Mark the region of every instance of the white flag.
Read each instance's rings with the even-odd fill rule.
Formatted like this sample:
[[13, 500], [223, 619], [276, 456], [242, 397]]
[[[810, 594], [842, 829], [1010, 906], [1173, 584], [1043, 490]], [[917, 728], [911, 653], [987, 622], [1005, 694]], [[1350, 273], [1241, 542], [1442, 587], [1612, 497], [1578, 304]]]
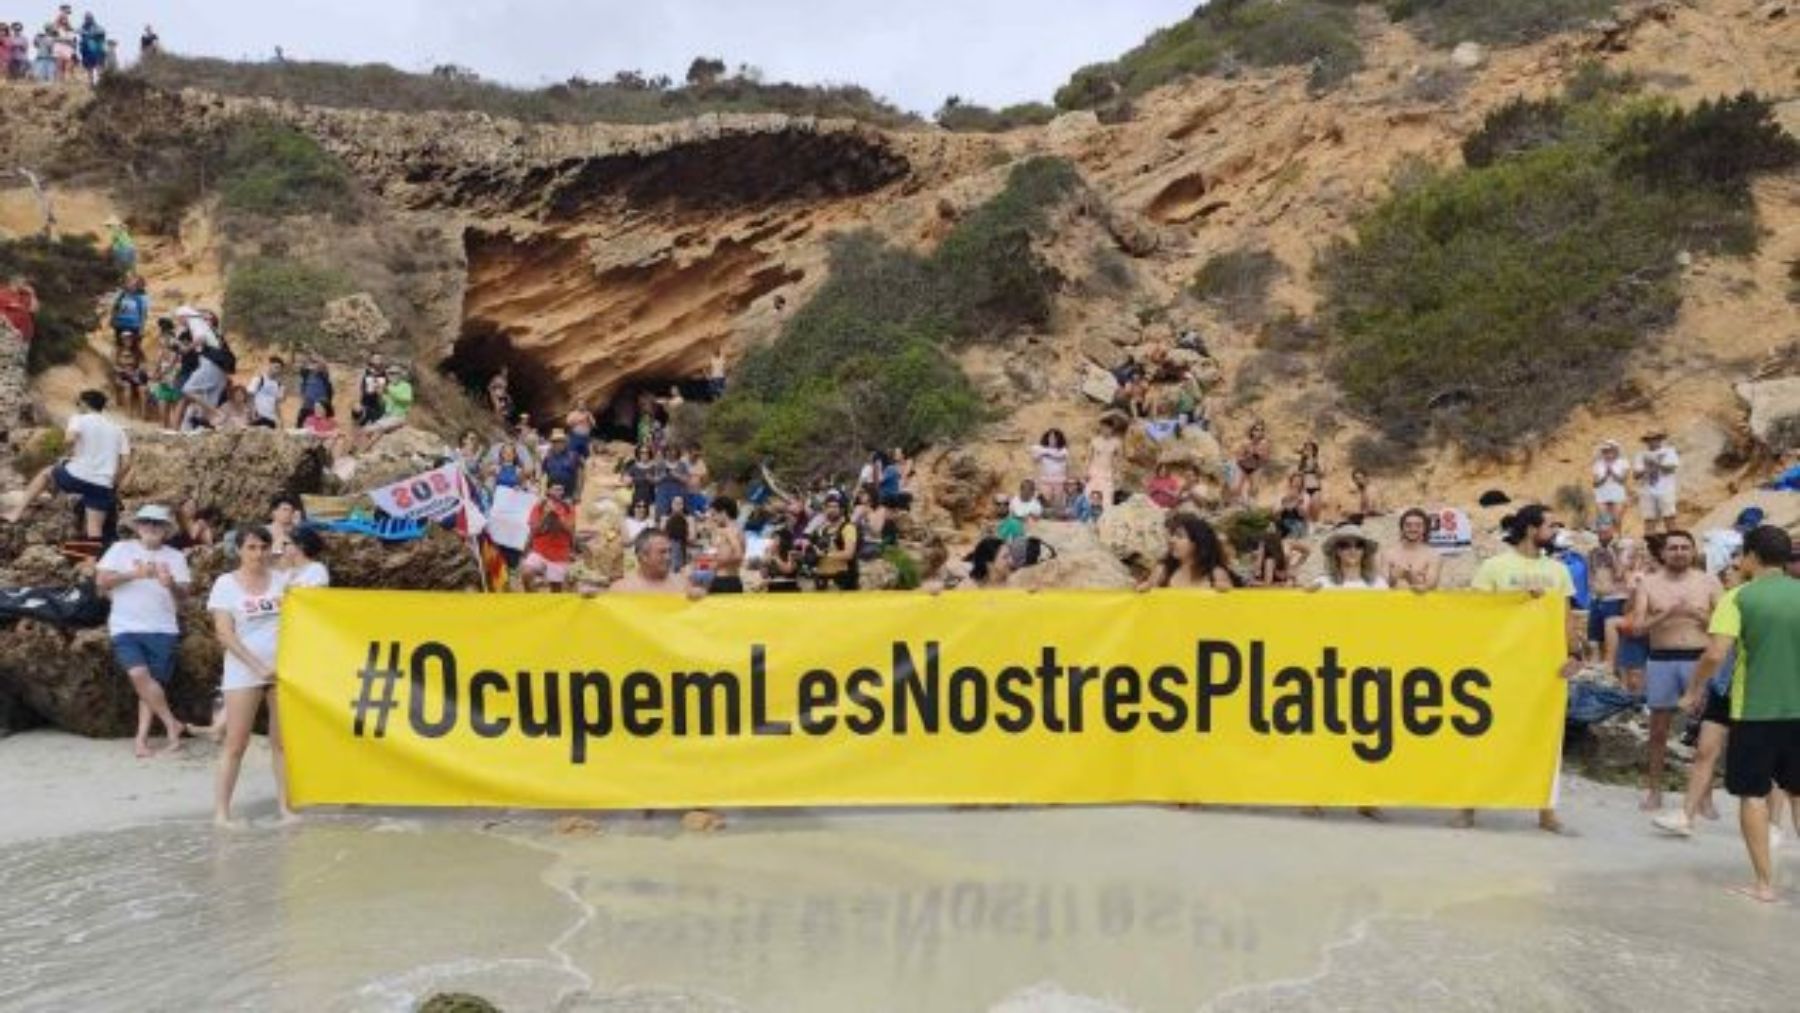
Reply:
[[378, 508], [393, 517], [437, 521], [457, 515], [464, 507], [464, 486], [460, 468], [453, 463], [432, 471], [371, 491], [370, 495]]

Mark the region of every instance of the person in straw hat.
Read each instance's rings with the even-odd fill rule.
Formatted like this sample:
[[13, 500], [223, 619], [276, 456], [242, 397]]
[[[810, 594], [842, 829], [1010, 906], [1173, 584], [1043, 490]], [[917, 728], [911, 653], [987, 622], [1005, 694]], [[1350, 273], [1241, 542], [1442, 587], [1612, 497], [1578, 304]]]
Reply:
[[1640, 506], [1646, 534], [1672, 531], [1677, 516], [1679, 454], [1667, 442], [1666, 434], [1659, 429], [1643, 435], [1644, 451], [1637, 455], [1633, 470], [1639, 481]]
[[1609, 439], [1598, 445], [1592, 468], [1592, 484], [1599, 522], [1621, 529], [1628, 500], [1628, 487], [1631, 471], [1630, 463], [1623, 457], [1619, 442]]
[[139, 698], [135, 752], [140, 759], [151, 755], [148, 740], [154, 721], [161, 721], [167, 735], [166, 753], [178, 750], [185, 727], [172, 713], [165, 690], [173, 676], [180, 633], [177, 604], [191, 586], [191, 574], [183, 553], [165, 544], [176, 526], [173, 514], [166, 506], [151, 504], [141, 506], [131, 518], [137, 539], [115, 542], [102, 557], [97, 568], [96, 587], [112, 599], [108, 627], [115, 657]]
[[1323, 548], [1325, 573], [1314, 582], [1312, 590], [1387, 590], [1389, 585], [1379, 568], [1379, 545], [1360, 525], [1349, 524], [1338, 527], [1326, 538]]

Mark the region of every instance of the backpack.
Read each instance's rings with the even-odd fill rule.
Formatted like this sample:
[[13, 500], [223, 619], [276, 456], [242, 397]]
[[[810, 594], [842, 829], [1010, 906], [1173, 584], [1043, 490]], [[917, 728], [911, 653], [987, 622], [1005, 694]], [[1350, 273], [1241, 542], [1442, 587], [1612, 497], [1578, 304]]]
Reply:
[[112, 318], [112, 325], [115, 330], [140, 331], [144, 325], [143, 300], [132, 292], [122, 292], [115, 301]]
[[1013, 539], [1008, 544], [1008, 549], [1012, 556], [1012, 561], [1015, 569], [1024, 568], [1057, 558], [1056, 549], [1036, 537], [1028, 536]]
[[203, 345], [200, 354], [213, 363], [228, 376], [236, 372], [237, 364], [237, 358], [222, 334], [216, 334], [218, 345]]

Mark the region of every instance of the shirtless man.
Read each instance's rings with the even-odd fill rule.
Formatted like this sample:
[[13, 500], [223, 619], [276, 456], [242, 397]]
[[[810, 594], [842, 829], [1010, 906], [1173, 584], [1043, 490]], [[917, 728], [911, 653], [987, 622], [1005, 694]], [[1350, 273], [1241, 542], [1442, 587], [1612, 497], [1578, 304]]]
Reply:
[[1409, 589], [1420, 593], [1439, 589], [1443, 558], [1428, 544], [1429, 516], [1423, 511], [1415, 508], [1407, 510], [1399, 521], [1401, 544], [1385, 554], [1382, 568], [1389, 586], [1396, 589]]
[[741, 573], [745, 552], [744, 536], [737, 523], [739, 511], [735, 500], [722, 496], [711, 504], [711, 517], [715, 532], [714, 547], [714, 561], [715, 575], [710, 586], [710, 594], [744, 594]]
[[1685, 531], [1668, 532], [1661, 555], [1662, 569], [1645, 577], [1633, 602], [1633, 628], [1649, 638], [1651, 656], [1646, 669], [1646, 694], [1651, 713], [1648, 745], [1647, 788], [1641, 809], [1653, 812], [1662, 808], [1662, 785], [1668, 735], [1682, 698], [1698, 661], [1710, 642], [1708, 627], [1723, 590], [1718, 580], [1694, 565], [1699, 553], [1693, 536]]
[[[650, 527], [640, 534], [633, 545], [638, 565], [637, 570], [610, 585], [609, 592], [620, 594], [683, 594], [692, 602], [706, 597], [706, 588], [691, 583], [671, 567], [671, 543], [666, 533]], [[717, 812], [702, 809], [688, 811], [681, 821], [685, 829], [700, 832], [711, 832], [725, 827], [725, 818]], [[645, 818], [655, 815], [653, 810], [645, 810]]]
[[638, 564], [636, 572], [630, 573], [611, 585], [608, 590], [614, 593], [647, 594], [672, 594], [685, 595], [691, 600], [697, 600], [706, 596], [706, 589], [693, 584], [672, 568], [672, 543], [666, 534], [656, 529], [647, 529], [639, 535], [634, 544], [634, 551]]

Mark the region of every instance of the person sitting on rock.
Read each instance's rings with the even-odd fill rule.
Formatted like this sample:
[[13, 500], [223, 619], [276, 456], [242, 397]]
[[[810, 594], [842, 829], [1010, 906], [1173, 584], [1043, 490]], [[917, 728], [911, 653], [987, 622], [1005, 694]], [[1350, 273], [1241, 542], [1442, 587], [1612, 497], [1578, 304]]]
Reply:
[[173, 715], [165, 691], [174, 674], [180, 632], [177, 608], [192, 582], [185, 555], [165, 543], [175, 527], [174, 517], [166, 506], [151, 504], [140, 507], [132, 519], [137, 538], [114, 543], [99, 560], [95, 587], [112, 600], [107, 624], [115, 658], [124, 670], [139, 700], [135, 750], [139, 759], [150, 757], [149, 737], [154, 721], [161, 721], [167, 736], [166, 753], [178, 751], [185, 726]]
[[2, 517], [15, 524], [37, 499], [51, 489], [80, 496], [82, 502], [85, 537], [97, 543], [104, 537], [108, 517], [118, 508], [116, 490], [123, 482], [129, 470], [130, 442], [125, 430], [103, 413], [107, 405], [106, 395], [98, 390], [85, 390], [78, 397], [79, 409], [65, 428], [65, 442], [68, 452], [62, 461], [40, 472], [27, 486], [18, 505]]

